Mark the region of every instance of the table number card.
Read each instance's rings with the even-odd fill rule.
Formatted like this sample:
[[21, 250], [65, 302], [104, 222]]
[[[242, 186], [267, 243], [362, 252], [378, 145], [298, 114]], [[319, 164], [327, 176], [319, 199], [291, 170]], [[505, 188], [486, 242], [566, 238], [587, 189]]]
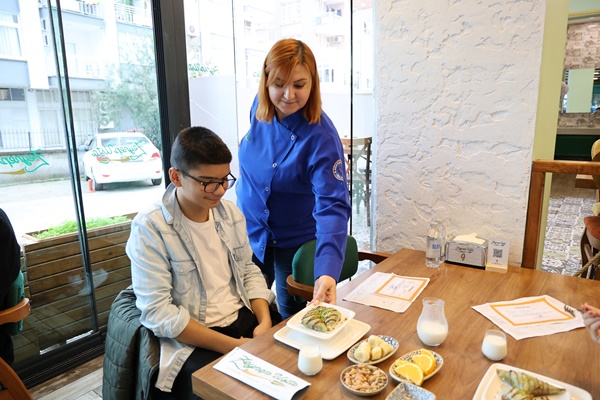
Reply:
[[488, 245], [487, 264], [492, 265], [504, 266], [505, 268], [508, 264], [509, 246], [509, 241], [505, 240], [495, 239], [491, 239]]

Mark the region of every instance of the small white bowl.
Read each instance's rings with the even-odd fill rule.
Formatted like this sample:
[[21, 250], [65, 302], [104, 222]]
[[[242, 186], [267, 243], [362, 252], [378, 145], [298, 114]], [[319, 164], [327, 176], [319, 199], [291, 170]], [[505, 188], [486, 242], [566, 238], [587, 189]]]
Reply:
[[[383, 391], [386, 387], [389, 381], [389, 380], [385, 372], [381, 369], [372, 365], [364, 364], [357, 364], [351, 366], [344, 369], [340, 375], [340, 380], [343, 386], [349, 391], [354, 394], [358, 396], [364, 397], [368, 397], [376, 395]], [[367, 375], [375, 373], [380, 375], [383, 379], [381, 385], [375, 389], [361, 390], [354, 389], [348, 386], [345, 382], [344, 378], [346, 374], [353, 368], [363, 369], [368, 371]]]

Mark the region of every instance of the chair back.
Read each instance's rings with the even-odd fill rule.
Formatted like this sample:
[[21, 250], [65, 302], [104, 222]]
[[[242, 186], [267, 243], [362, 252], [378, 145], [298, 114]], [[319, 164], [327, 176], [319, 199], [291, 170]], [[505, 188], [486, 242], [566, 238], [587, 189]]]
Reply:
[[[314, 264], [316, 249], [316, 240], [312, 240], [303, 244], [297, 251], [292, 262], [292, 276], [295, 281], [302, 284], [313, 286], [315, 281], [314, 272]], [[348, 234], [344, 261], [338, 282], [342, 281], [351, 277], [358, 271], [358, 250], [357, 243], [354, 237]]]
[[[23, 300], [25, 296], [24, 285], [24, 279], [22, 271], [19, 271], [17, 277], [13, 282], [10, 287], [7, 295], [6, 302], [7, 308], [15, 306]], [[20, 321], [7, 324], [7, 330], [11, 336], [16, 336], [22, 331], [23, 327], [23, 323], [22, 318]]]

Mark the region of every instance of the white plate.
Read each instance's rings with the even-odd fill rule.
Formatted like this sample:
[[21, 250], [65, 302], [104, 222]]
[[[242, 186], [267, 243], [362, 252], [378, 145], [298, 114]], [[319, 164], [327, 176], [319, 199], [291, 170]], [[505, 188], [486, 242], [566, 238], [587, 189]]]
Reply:
[[495, 363], [490, 366], [480, 383], [472, 400], [500, 400], [503, 388], [507, 388], [507, 385], [501, 381], [497, 374], [497, 369], [512, 370], [519, 372], [523, 372], [557, 386], [564, 387], [567, 391], [557, 395], [547, 396], [548, 400], [592, 400], [591, 396], [587, 391], [557, 380], [535, 373], [512, 366], [499, 363]]
[[[424, 374], [424, 381], [428, 379], [437, 373], [442, 367], [444, 362], [442, 357], [437, 353], [433, 351], [429, 350], [430, 353], [435, 357], [436, 361], [436, 366], [434, 370], [429, 374]], [[412, 356], [416, 355], [421, 353], [421, 349], [419, 349], [403, 355], [396, 360], [402, 360], [412, 362]], [[389, 369], [389, 373], [392, 378], [398, 382], [402, 383], [407, 381], [397, 375], [394, 371], [394, 363], [392, 363]]]
[[378, 359], [373, 361], [363, 362], [359, 361], [354, 357], [354, 353], [360, 344], [368, 341], [368, 338], [356, 344], [349, 349], [347, 353], [349, 360], [355, 363], [370, 364], [376, 364], [381, 362], [389, 358], [395, 353], [398, 348], [398, 342], [393, 338], [388, 336], [382, 335], [377, 335], [383, 340], [388, 343], [393, 347], [392, 351], [384, 356]]
[[320, 346], [322, 357], [326, 360], [331, 360], [337, 357], [345, 351], [370, 330], [370, 325], [354, 319], [349, 321], [347, 325], [336, 335], [336, 340], [332, 341], [319, 339], [305, 334], [299, 331], [293, 330], [286, 326], [282, 328], [274, 334], [275, 339], [294, 348], [298, 349], [305, 344], [316, 344]]
[[342, 315], [343, 321], [336, 327], [332, 330], [327, 332], [321, 332], [305, 327], [301, 322], [305, 314], [316, 307], [315, 305], [310, 305], [301, 311], [292, 316], [287, 322], [287, 326], [290, 328], [314, 337], [321, 339], [330, 339], [339, 333], [348, 322], [354, 318], [356, 312], [336, 305], [328, 304], [322, 304], [319, 306], [333, 308], [339, 311]]

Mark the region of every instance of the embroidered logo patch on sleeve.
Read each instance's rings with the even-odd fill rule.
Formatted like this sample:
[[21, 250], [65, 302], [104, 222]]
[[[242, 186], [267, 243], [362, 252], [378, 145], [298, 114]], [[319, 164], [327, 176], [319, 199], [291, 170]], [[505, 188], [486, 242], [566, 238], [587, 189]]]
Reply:
[[344, 179], [343, 163], [341, 159], [339, 159], [334, 163], [332, 171], [335, 178], [340, 181], [343, 181]]

